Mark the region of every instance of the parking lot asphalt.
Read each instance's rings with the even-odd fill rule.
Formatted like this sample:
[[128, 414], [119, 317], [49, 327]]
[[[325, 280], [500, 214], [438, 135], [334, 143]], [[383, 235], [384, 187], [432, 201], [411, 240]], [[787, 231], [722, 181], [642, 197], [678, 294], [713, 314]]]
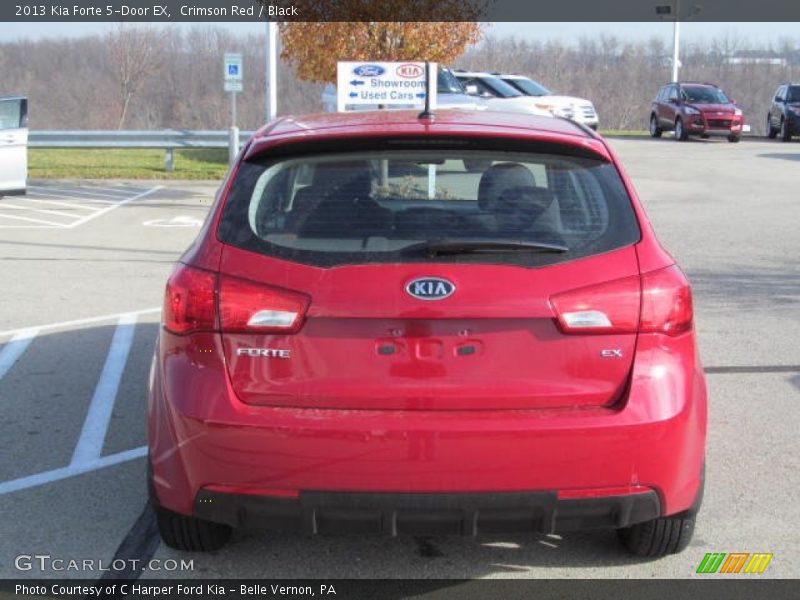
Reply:
[[530, 536], [373, 538], [237, 533], [227, 548], [209, 555], [188, 555], [158, 545], [140, 517], [146, 504], [144, 452], [144, 399], [163, 286], [173, 262], [195, 236], [216, 192], [216, 182], [175, 183], [35, 181], [28, 198], [0, 198], [0, 272], [3, 280], [0, 343], [0, 577], [101, 577], [102, 571], [17, 570], [14, 558], [22, 554], [109, 562], [121, 549], [160, 559], [193, 559], [192, 571], [145, 570], [143, 577], [427, 577], [691, 578], [706, 552], [770, 552], [775, 556], [762, 577], [800, 578], [800, 458], [797, 425], [800, 420], [800, 208], [794, 191], [800, 162], [800, 143], [700, 140], [679, 144], [669, 140], [619, 139], [610, 142], [631, 176], [659, 236], [687, 272], [693, 284], [699, 344], [708, 375], [710, 410], [706, 496], [693, 543], [684, 553], [657, 560], [638, 560], [623, 554], [612, 532]]

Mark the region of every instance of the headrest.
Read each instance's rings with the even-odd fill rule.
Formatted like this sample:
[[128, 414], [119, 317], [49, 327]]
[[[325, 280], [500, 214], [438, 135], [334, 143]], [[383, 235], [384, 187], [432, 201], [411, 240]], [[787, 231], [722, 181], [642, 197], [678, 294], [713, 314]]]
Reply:
[[326, 196], [335, 201], [342, 199], [350, 201], [359, 198], [367, 198], [371, 192], [371, 173], [369, 161], [338, 161], [336, 162], [324, 162], [316, 164], [312, 180], [312, 184], [317, 194], [324, 190]]
[[518, 163], [505, 162], [493, 165], [484, 172], [479, 182], [478, 195], [478, 206], [483, 210], [491, 211], [507, 188], [522, 187], [535, 187], [536, 183], [533, 173], [526, 167]]

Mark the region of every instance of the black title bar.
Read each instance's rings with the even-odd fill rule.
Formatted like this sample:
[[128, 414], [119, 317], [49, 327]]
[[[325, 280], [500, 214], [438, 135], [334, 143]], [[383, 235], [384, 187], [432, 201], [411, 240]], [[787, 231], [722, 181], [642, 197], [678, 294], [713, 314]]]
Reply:
[[76, 579], [22, 580], [0, 580], [0, 598], [78, 600], [102, 599], [153, 600], [297, 600], [365, 600], [375, 598], [383, 600], [402, 600], [410, 597], [425, 600], [485, 600], [491, 598], [503, 598], [507, 600], [619, 600], [624, 597], [640, 600], [661, 600], [665, 598], [703, 598], [707, 600], [787, 600], [796, 598], [797, 580], [764, 579], [743, 574], [732, 579], [646, 580], [435, 580], [356, 580], [350, 579], [310, 580], [197, 580], [165, 579], [97, 581]]
[[554, 2], [550, 0], [240, 0], [1, 0], [0, 5], [0, 20], [9, 22], [195, 22], [318, 21], [421, 21], [548, 22], [639, 22], [676, 20], [708, 22], [800, 21], [800, 3], [795, 0], [661, 0], [572, 0], [568, 2]]

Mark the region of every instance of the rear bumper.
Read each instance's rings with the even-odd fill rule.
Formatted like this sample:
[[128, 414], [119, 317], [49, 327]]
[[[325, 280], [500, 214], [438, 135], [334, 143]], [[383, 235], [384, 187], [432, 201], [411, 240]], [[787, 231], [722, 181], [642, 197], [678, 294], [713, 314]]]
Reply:
[[[148, 435], [155, 493], [160, 504], [176, 512], [239, 523], [239, 510], [244, 508], [243, 524], [253, 519], [271, 522], [275, 506], [283, 507], [309, 527], [308, 506], [314, 507], [320, 498], [344, 499], [346, 507], [367, 500], [367, 513], [381, 512], [381, 529], [404, 514], [406, 499], [428, 497], [434, 512], [453, 494], [521, 494], [526, 496], [523, 519], [534, 528], [567, 527], [574, 506], [578, 525], [607, 524], [620, 527], [638, 516], [669, 515], [690, 509], [700, 489], [706, 430], [706, 390], [693, 336], [641, 335], [627, 394], [618, 406], [586, 409], [474, 411], [346, 410], [251, 406], [240, 402], [230, 388], [219, 337], [208, 333], [190, 343], [162, 333], [155, 361], [148, 405]], [[638, 496], [627, 518], [627, 500], [608, 500], [614, 490], [634, 490], [657, 496], [657, 502], [646, 501], [650, 509], [640, 508]], [[459, 529], [463, 530], [472, 515], [469, 501], [457, 510]], [[391, 495], [395, 517], [385, 517], [383, 498], [374, 495]], [[588, 498], [605, 506], [598, 515]], [[228, 494], [200, 502], [208, 494]], [[322, 502], [319, 509], [339, 508]]]
[[549, 533], [597, 528], [620, 528], [660, 516], [659, 496], [652, 490], [642, 490], [638, 493], [584, 498], [561, 498], [554, 492], [510, 493], [410, 494], [315, 492], [302, 492], [295, 498], [276, 497], [263, 494], [236, 494], [203, 489], [196, 497], [193, 514], [204, 519], [237, 527], [303, 532], [309, 534], [340, 534], [344, 533], [396, 535], [409, 534], [449, 534], [476, 535], [480, 533], [529, 532]]

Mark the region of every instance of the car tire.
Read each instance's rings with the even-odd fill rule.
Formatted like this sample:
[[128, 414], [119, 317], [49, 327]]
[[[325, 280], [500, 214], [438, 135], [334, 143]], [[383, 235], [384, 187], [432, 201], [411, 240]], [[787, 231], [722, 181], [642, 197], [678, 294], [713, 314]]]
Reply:
[[473, 173], [481, 173], [486, 171], [491, 165], [493, 161], [487, 160], [471, 159], [464, 159], [463, 161], [464, 167], [468, 172]]
[[772, 127], [770, 115], [768, 113], [766, 120], [766, 136], [770, 139], [775, 139], [778, 133], [776, 129]]
[[152, 469], [148, 458], [147, 473], [148, 495], [151, 508], [154, 512], [160, 536], [163, 542], [168, 546], [178, 550], [192, 552], [205, 552], [219, 550], [227, 543], [231, 536], [233, 530], [230, 526], [176, 513], [161, 506], [156, 495], [152, 479]]
[[787, 123], [785, 118], [781, 119], [780, 132], [780, 138], [782, 142], [787, 142], [791, 140], [791, 134]]
[[680, 117], [675, 120], [675, 139], [678, 141], [686, 141], [688, 138], [688, 134], [685, 130], [683, 126], [682, 120]]
[[733, 143], [737, 143], [741, 140], [741, 136], [739, 135], [732, 134], [727, 137], [729, 142]]
[[642, 557], [660, 557], [670, 554], [679, 553], [687, 548], [691, 540], [695, 525], [695, 515], [689, 511], [672, 516], [658, 518], [618, 530], [618, 536], [624, 547], [632, 554]]
[[657, 119], [655, 114], [651, 114], [650, 121], [649, 129], [651, 137], [656, 138], [660, 138], [663, 132], [662, 128], [659, 127], [657, 123]]
[[154, 507], [161, 540], [168, 546], [178, 550], [193, 552], [205, 552], [219, 550], [229, 541], [233, 529], [229, 526], [175, 513], [161, 507]]
[[623, 528], [617, 530], [618, 538], [626, 549], [631, 553], [640, 557], [659, 557], [680, 552], [686, 549], [691, 541], [694, 531], [697, 515], [703, 502], [705, 486], [705, 475], [706, 469], [704, 460], [700, 475], [700, 484], [693, 503], [688, 509], [680, 513], [666, 517], [661, 517]]

